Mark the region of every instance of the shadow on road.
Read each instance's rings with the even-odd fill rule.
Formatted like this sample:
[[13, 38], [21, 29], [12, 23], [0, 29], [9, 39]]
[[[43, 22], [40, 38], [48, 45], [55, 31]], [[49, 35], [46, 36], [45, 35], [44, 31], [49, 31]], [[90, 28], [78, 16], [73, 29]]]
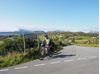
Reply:
[[49, 58], [62, 58], [75, 56], [74, 54], [60, 54], [58, 55], [54, 55]]
[[53, 54], [52, 53], [51, 58], [62, 58], [75, 56], [75, 54], [70, 53], [66, 54], [68, 53], [65, 54], [61, 52], [58, 52]]
[[61, 54], [60, 55], [52, 56], [52, 58], [63, 58], [67, 57], [76, 56], [72, 54], [67, 55]]

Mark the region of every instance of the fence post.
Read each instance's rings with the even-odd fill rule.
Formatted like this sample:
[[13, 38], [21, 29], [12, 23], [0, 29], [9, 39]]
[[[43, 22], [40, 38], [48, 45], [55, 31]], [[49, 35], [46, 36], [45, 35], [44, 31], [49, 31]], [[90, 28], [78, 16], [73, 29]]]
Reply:
[[39, 44], [39, 34], [37, 34], [37, 36], [38, 48], [38, 50], [40, 45]]
[[25, 46], [25, 41], [24, 32], [23, 35], [23, 41], [24, 47], [23, 45], [24, 49], [24, 53], [25, 53], [26, 45]]

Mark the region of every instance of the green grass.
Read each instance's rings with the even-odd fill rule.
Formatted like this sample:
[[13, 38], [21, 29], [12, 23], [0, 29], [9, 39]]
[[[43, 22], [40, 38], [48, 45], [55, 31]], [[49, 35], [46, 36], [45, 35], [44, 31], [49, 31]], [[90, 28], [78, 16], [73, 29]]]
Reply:
[[0, 56], [0, 68], [2, 68], [15, 65], [23, 63], [34, 60], [38, 58], [38, 56], [33, 56], [29, 58], [29, 53], [24, 53], [26, 54], [22, 53], [17, 53], [13, 52], [15, 53], [9, 53], [8, 55], [4, 56]]
[[75, 39], [78, 40], [87, 40], [91, 38], [92, 37], [86, 36], [76, 36]]
[[[84, 46], [95, 47], [99, 47], [99, 42], [97, 41], [95, 41], [94, 40], [96, 40], [92, 38], [94, 37], [84, 36], [78, 36], [76, 37], [75, 38], [75, 43], [73, 43], [77, 45]], [[91, 41], [94, 41], [94, 42], [93, 42]]]
[[4, 41], [0, 41], [0, 44], [4, 43], [2, 42]]
[[[23, 63], [31, 61], [37, 59], [39, 59], [40, 56], [38, 54], [38, 50], [36, 49], [31, 49], [30, 52], [22, 53], [17, 53], [15, 52], [9, 53], [4, 56], [0, 56], [0, 68], [2, 68], [12, 66]], [[62, 48], [60, 46], [58, 47], [59, 46], [54, 46], [55, 51], [54, 49], [54, 51], [57, 52]]]

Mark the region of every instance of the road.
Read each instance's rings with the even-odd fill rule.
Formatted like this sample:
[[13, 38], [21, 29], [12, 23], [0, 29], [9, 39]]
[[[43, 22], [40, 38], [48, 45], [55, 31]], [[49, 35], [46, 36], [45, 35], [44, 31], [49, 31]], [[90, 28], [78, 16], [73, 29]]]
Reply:
[[63, 48], [64, 49], [59, 52], [53, 55], [51, 56], [53, 57], [47, 57], [43, 60], [36, 60], [22, 64], [6, 68], [0, 70], [0, 74], [99, 74], [99, 48], [93, 47], [85, 47], [73, 45], [71, 46], [67, 46]]

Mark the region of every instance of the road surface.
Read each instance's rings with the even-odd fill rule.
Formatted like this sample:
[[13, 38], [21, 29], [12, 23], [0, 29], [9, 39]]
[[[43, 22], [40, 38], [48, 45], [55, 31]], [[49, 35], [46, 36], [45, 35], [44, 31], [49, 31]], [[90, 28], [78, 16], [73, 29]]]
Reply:
[[37, 60], [22, 64], [6, 68], [0, 70], [0, 74], [99, 74], [99, 48], [93, 47], [85, 47], [73, 45], [71, 46], [67, 46], [63, 48], [63, 50], [53, 55], [51, 56], [53, 57], [47, 57], [43, 60]]

